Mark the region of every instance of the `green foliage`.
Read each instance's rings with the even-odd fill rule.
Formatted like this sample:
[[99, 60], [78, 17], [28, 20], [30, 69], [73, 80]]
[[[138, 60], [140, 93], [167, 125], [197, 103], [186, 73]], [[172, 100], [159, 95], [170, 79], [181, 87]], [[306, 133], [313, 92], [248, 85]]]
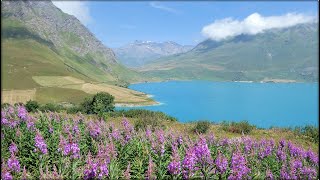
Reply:
[[11, 105], [8, 103], [2, 103], [1, 106], [1, 108], [5, 108]]
[[129, 118], [133, 118], [148, 119], [157, 121], [158, 120], [175, 121], [177, 121], [177, 119], [162, 112], [158, 111], [153, 111], [141, 109], [131, 109], [129, 110], [121, 110], [110, 113], [110, 116], [113, 117], [122, 117], [124, 116]]
[[205, 121], [201, 120], [203, 121], [197, 121], [195, 127], [193, 129], [194, 132], [198, 133], [202, 133], [202, 134], [206, 133], [209, 129], [211, 124], [209, 121], [203, 120]]
[[99, 92], [101, 93], [98, 93], [91, 98], [86, 98], [82, 104], [81, 105], [85, 113], [90, 114], [97, 114], [101, 116], [102, 116], [102, 114], [106, 112], [110, 112], [114, 110], [114, 97], [108, 93], [103, 92]]
[[27, 111], [30, 112], [36, 112], [39, 107], [39, 103], [36, 101], [31, 100], [27, 101], [27, 102], [25, 106]]
[[75, 114], [82, 111], [83, 109], [79, 106], [73, 105], [75, 106], [73, 106], [66, 108], [66, 112], [69, 114]]
[[319, 143], [319, 128], [315, 127], [316, 126], [307, 125], [303, 127], [297, 127], [293, 129], [295, 130], [293, 130], [295, 134], [302, 135], [307, 137], [310, 138], [311, 142]]
[[135, 130], [146, 130], [147, 128], [151, 128], [152, 130], [156, 130], [154, 129], [161, 127], [165, 127], [161, 124], [161, 120], [157, 119], [149, 118], [144, 117], [146, 118], [140, 118], [136, 121], [134, 122], [134, 126]]
[[14, 106], [24, 106], [24, 103], [20, 102], [16, 103], [15, 102]]
[[56, 112], [61, 112], [59, 111], [64, 110], [64, 107], [62, 105], [58, 104], [50, 103], [48, 103], [42, 106], [40, 106], [39, 110], [43, 112], [49, 112], [47, 111]]
[[232, 122], [227, 122], [225, 121], [221, 123], [222, 129], [225, 131], [233, 133], [246, 134], [250, 134], [251, 131], [256, 128], [254, 125], [251, 125], [247, 122], [249, 121]]
[[[238, 81], [242, 80], [251, 81], [260, 81], [265, 78], [284, 79], [290, 79], [305, 82], [317, 82], [319, 78], [318, 75], [318, 70], [312, 70], [312, 68], [317, 69], [318, 63], [317, 58], [319, 41], [314, 40], [318, 38], [318, 22], [311, 24], [305, 24], [280, 30], [271, 30], [265, 33], [258, 34], [254, 36], [250, 35], [243, 35], [217, 42], [209, 39], [202, 42], [193, 49], [185, 53], [162, 57], [141, 68], [145, 74], [154, 77], [159, 77], [165, 79], [173, 79], [186, 80], [195, 79], [219, 81]], [[263, 42], [263, 46], [259, 45]], [[269, 49], [273, 49], [272, 53]]]

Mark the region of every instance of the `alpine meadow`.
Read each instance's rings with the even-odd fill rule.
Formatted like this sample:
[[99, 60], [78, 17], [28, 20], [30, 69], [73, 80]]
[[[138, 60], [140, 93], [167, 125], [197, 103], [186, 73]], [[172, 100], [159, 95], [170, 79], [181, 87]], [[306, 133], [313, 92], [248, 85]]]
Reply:
[[249, 1], [98, 1], [62, 1], [2, 0], [1, 5], [1, 179], [149, 179], [222, 179], [235, 180], [256, 179], [281, 180], [304, 179], [319, 180], [319, 13], [317, 1]]

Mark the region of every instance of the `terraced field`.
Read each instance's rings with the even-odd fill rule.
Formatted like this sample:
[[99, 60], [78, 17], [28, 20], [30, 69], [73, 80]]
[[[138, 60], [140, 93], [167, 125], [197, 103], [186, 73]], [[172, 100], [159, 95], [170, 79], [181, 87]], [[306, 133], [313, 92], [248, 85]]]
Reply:
[[87, 82], [83, 80], [70, 76], [33, 76], [32, 79], [40, 86], [30, 90], [3, 90], [3, 101], [8, 103], [13, 104], [17, 102], [22, 102], [24, 103], [29, 100], [36, 100], [42, 103], [55, 102], [55, 103], [64, 102], [80, 103], [86, 97], [99, 92], [107, 92], [115, 97], [115, 102], [119, 105], [126, 104], [149, 105], [155, 104], [156, 102], [149, 98], [145, 93], [134, 91], [129, 89], [103, 83], [93, 82]]

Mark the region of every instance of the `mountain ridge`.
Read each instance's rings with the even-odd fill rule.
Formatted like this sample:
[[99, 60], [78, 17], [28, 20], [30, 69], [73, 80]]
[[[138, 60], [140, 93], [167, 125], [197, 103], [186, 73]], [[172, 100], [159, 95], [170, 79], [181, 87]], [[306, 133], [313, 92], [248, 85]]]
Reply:
[[117, 62], [115, 55], [112, 49], [107, 47], [90, 32], [76, 17], [67, 14], [63, 12], [50, 1], [3, 1], [1, 14], [2, 44], [3, 51], [2, 56], [2, 96], [9, 103], [24, 102], [30, 99], [38, 100], [43, 103], [52, 102], [80, 102], [85, 97], [91, 94], [102, 91], [107, 92], [115, 96], [116, 103], [125, 103], [151, 104], [155, 103], [146, 94], [123, 88], [130, 82], [140, 82], [146, 79], [136, 72], [125, 67]]
[[118, 58], [120, 62], [129, 67], [136, 67], [141, 66], [149, 62], [151, 62], [158, 58], [181, 53], [186, 52], [193, 48], [193, 46], [189, 45], [181, 45], [173, 41], [155, 42], [151, 41], [147, 41], [135, 40], [134, 42], [130, 43], [118, 48], [114, 48], [115, 53]]
[[289, 28], [277, 29], [272, 29], [256, 35], [241, 35], [221, 41], [216, 41], [208, 39], [198, 44], [191, 50], [185, 53], [161, 58], [140, 68], [139, 71], [147, 75], [156, 76], [168, 79], [180, 79], [185, 80], [196, 79], [200, 79], [220, 81], [262, 81], [265, 79], [289, 79], [300, 82], [313, 82], [318, 81], [318, 73], [317, 50], [319, 45], [318, 38], [318, 23], [308, 23], [310, 24], [297, 25]]

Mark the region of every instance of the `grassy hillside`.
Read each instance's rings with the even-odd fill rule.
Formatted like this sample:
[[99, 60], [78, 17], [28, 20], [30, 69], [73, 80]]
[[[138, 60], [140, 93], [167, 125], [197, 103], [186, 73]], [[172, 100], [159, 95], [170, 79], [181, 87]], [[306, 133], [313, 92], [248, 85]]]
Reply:
[[[99, 91], [103, 91], [108, 92], [115, 96], [117, 103], [153, 104], [154, 102], [144, 94], [116, 86], [114, 84], [122, 84], [134, 80], [141, 81], [139, 74], [124, 67], [118, 64], [113, 64], [113, 72], [107, 73], [98, 68], [87, 59], [78, 56], [67, 48], [63, 49], [58, 49], [51, 43], [39, 37], [36, 33], [26, 29], [22, 23], [16, 20], [4, 19], [2, 26], [2, 67], [1, 72], [2, 78], [3, 102], [15, 103], [16, 102], [25, 102], [30, 99], [33, 99], [43, 103], [52, 102], [67, 102], [78, 103], [86, 97]], [[102, 84], [107, 84], [115, 90], [111, 91]], [[78, 88], [70, 87], [77, 83], [80, 87]], [[96, 84], [95, 86], [87, 86], [91, 83]], [[84, 85], [85, 89], [81, 87]]]
[[277, 30], [272, 30], [256, 35], [242, 35], [219, 42], [211, 40], [207, 40], [199, 44], [192, 50], [186, 53], [158, 59], [157, 61], [139, 69], [142, 72], [147, 75], [158, 76], [168, 79], [200, 79], [230, 81], [238, 81], [242, 80], [261, 81], [267, 79], [279, 79], [299, 81], [306, 81], [311, 82], [318, 81], [318, 48], [319, 44], [318, 37], [318, 23], [299, 25], [289, 28]]

